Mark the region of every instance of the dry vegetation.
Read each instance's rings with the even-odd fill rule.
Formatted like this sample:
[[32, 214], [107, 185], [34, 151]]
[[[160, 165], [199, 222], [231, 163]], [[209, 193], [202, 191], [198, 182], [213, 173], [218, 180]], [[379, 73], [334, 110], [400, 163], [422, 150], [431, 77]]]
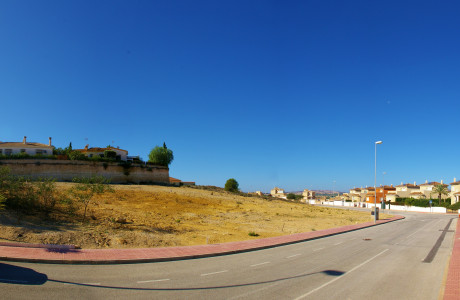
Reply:
[[[138, 186], [132, 185], [113, 185], [115, 192], [99, 195], [89, 207], [88, 220], [82, 223], [78, 210], [71, 218], [68, 213], [55, 213], [46, 220], [37, 216], [24, 216], [18, 225], [13, 213], [7, 211], [0, 213], [0, 239], [4, 241], [17, 241], [33, 243], [73, 244], [83, 248], [107, 248], [154, 247], [196, 245], [210, 243], [219, 243], [269, 237], [329, 228], [370, 221], [370, 213], [314, 206], [280, 200], [268, 200], [257, 197], [245, 197], [218, 190], [213, 191], [187, 187]], [[69, 188], [71, 183], [57, 183], [61, 191]], [[259, 237], [249, 236], [250, 231], [254, 233]]]

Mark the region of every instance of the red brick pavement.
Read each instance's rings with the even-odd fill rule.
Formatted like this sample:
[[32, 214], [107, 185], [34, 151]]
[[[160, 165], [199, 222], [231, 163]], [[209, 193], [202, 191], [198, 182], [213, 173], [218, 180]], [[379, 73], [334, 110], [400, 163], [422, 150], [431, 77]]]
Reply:
[[[178, 247], [152, 248], [122, 249], [74, 249], [70, 246], [42, 245], [33, 245], [29, 244], [25, 247], [19, 247], [18, 243], [6, 243], [0, 244], [0, 260], [51, 263], [74, 264], [78, 263], [83, 264], [104, 264], [133, 263], [177, 260], [230, 254], [263, 249], [315, 239], [364, 228], [398, 220], [405, 218], [401, 216], [396, 216], [390, 219], [380, 220], [376, 224], [370, 222], [317, 231], [267, 238], [218, 244]], [[460, 255], [460, 242], [457, 246], [458, 255]], [[456, 277], [460, 276], [460, 262]]]
[[454, 244], [449, 264], [447, 277], [444, 291], [444, 295], [443, 299], [446, 300], [460, 299], [460, 223], [457, 219], [457, 225], [455, 234], [454, 239]]

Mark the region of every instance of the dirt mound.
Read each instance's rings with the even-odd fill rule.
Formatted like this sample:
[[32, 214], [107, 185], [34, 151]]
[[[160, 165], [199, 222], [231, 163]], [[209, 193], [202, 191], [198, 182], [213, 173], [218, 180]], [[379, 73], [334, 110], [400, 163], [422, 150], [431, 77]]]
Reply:
[[[269, 200], [257, 197], [245, 197], [229, 193], [217, 188], [203, 188], [132, 185], [113, 185], [115, 192], [98, 196], [90, 206], [87, 221], [81, 223], [81, 215], [77, 214], [71, 217], [65, 213], [54, 213], [47, 221], [38, 216], [22, 216], [19, 225], [14, 214], [8, 211], [0, 213], [0, 239], [8, 241], [17, 241], [30, 243], [73, 244], [82, 248], [121, 248], [179, 246], [219, 243], [269, 237], [329, 228], [370, 221], [369, 213], [314, 206], [280, 200]], [[58, 183], [59, 189], [64, 190], [70, 187], [70, 183]], [[257, 238], [248, 234], [257, 233]]]

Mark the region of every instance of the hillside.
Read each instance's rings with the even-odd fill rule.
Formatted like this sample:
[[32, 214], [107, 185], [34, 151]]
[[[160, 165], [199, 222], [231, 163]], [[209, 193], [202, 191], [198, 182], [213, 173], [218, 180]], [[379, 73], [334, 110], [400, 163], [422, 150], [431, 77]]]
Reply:
[[[143, 186], [139, 185], [113, 185], [115, 192], [103, 194], [96, 199], [95, 203], [89, 206], [88, 221], [81, 222], [81, 211], [76, 211], [74, 215], [54, 213], [46, 222], [41, 216], [21, 216], [21, 221], [18, 226], [15, 213], [6, 211], [0, 213], [0, 239], [4, 241], [15, 241], [33, 243], [71, 244], [84, 248], [101, 248], [156, 247], [194, 245], [235, 241], [276, 236], [329, 228], [370, 221], [369, 213], [314, 206], [274, 199], [270, 200], [257, 197], [245, 197], [218, 190], [204, 190], [188, 187]], [[68, 189], [72, 183], [57, 183], [61, 191]]]

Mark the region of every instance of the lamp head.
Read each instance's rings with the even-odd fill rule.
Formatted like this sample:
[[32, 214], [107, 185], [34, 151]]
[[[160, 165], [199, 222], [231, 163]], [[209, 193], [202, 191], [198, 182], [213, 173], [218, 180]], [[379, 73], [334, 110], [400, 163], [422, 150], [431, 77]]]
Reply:
[[382, 141], [378, 141], [376, 142], [374, 143], [376, 144], [382, 144]]

